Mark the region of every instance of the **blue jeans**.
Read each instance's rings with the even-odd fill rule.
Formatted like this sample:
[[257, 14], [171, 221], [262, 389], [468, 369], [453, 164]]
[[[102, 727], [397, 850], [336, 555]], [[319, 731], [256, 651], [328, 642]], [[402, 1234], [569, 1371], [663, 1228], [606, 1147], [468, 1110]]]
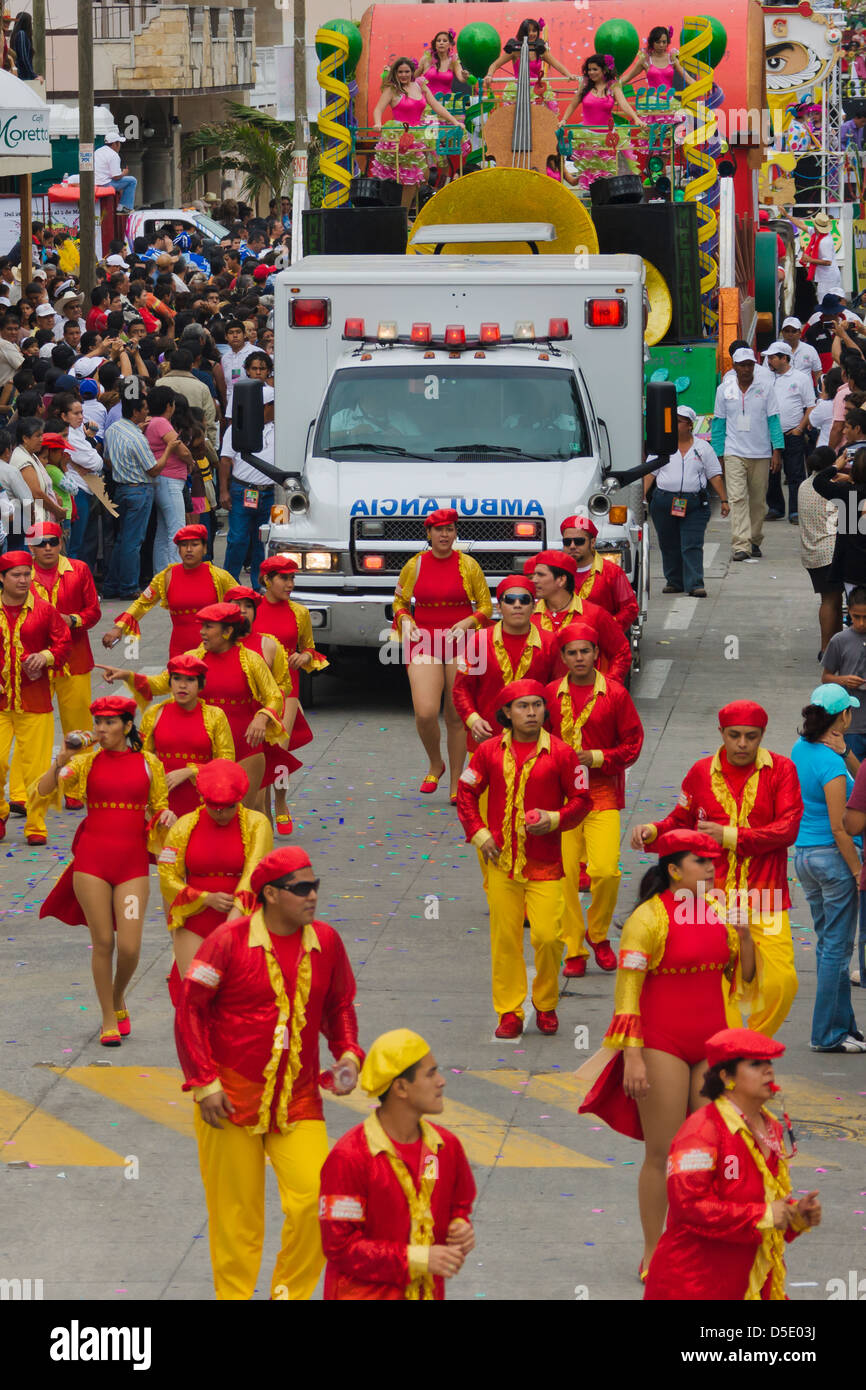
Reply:
[[172, 538], [179, 529], [185, 525], [186, 515], [184, 492], [186, 479], [159, 476], [156, 481], [155, 502], [157, 509], [157, 519], [153, 550], [153, 573], [158, 573], [170, 565], [179, 561], [179, 554]]
[[856, 758], [862, 762], [866, 756], [866, 733], [860, 732], [850, 732], [844, 735], [846, 748], [849, 751], [853, 753]]
[[699, 493], [687, 494], [686, 516], [679, 518], [671, 515], [671, 505], [676, 494], [655, 488], [650, 505], [650, 515], [657, 534], [665, 579], [667, 583], [688, 593], [694, 588], [703, 587], [703, 545], [705, 532], [710, 516], [709, 501], [702, 502]]
[[126, 175], [111, 180], [111, 186], [118, 191], [118, 210], [130, 210], [134, 209], [137, 180], [134, 176]]
[[114, 502], [119, 513], [119, 530], [112, 553], [109, 573], [106, 579], [103, 592], [103, 597], [135, 597], [139, 591], [140, 554], [154, 503], [154, 489], [150, 484], [135, 486], [121, 483], [116, 485], [114, 493]]
[[71, 526], [69, 542], [69, 558], [82, 558], [80, 553], [82, 548], [91, 504], [91, 493], [82, 487], [75, 495], [76, 517]]
[[795, 870], [809, 905], [816, 934], [817, 989], [812, 1021], [811, 1045], [822, 1049], [835, 1047], [856, 1028], [851, 998], [849, 963], [854, 944], [857, 920], [858, 882], [836, 846], [797, 847], [794, 858]]
[[270, 520], [270, 512], [274, 497], [274, 486], [258, 489], [258, 505], [254, 508], [243, 507], [244, 494], [248, 486], [233, 478], [229, 481], [231, 502], [224, 566], [238, 581], [248, 553], [250, 554], [251, 587], [258, 589], [259, 568], [264, 556], [264, 549], [259, 537], [259, 527]]

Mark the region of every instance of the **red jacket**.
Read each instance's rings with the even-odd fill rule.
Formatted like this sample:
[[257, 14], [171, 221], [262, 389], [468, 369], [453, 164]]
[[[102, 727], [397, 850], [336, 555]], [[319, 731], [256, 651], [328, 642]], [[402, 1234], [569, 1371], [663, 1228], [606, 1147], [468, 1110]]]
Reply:
[[[375, 1114], [337, 1140], [321, 1171], [319, 1215], [326, 1264], [324, 1300], [403, 1300], [412, 1278], [424, 1270], [427, 1247], [411, 1244], [411, 1217], [406, 1197], [393, 1171], [388, 1152], [396, 1153]], [[418, 1176], [435, 1172], [435, 1181], [430, 1198], [434, 1244], [445, 1244], [449, 1224], [458, 1217], [468, 1222], [477, 1189], [461, 1143], [448, 1129], [423, 1122]], [[433, 1279], [433, 1298], [444, 1299], [444, 1279]]]
[[635, 763], [641, 751], [644, 736], [642, 724], [630, 696], [623, 686], [608, 677], [601, 677], [606, 688], [598, 693], [590, 713], [580, 729], [576, 729], [571, 739], [567, 738], [563, 726], [564, 701], [569, 700], [572, 716], [572, 725], [576, 726], [582, 712], [593, 698], [597, 686], [579, 686], [564, 678], [548, 685], [546, 692], [550, 723], [555, 736], [580, 751], [592, 751], [593, 761], [588, 771], [589, 792], [594, 810], [623, 809], [625, 802], [625, 769]]
[[[468, 841], [479, 847], [491, 834], [502, 852], [498, 865], [509, 877], [527, 880], [557, 879], [563, 877], [561, 854], [561, 832], [575, 827], [592, 808], [586, 785], [585, 770], [579, 766], [574, 751], [558, 739], [542, 731], [537, 742], [534, 759], [521, 795], [522, 773], [513, 773], [512, 732], [507, 729], [501, 737], [486, 740], [473, 756], [469, 767], [462, 774], [458, 790], [458, 813]], [[524, 814], [535, 809], [551, 812], [554, 828], [547, 834], [535, 836], [525, 833]], [[486, 824], [478, 805], [483, 791], [488, 790]], [[512, 795], [511, 817], [505, 817], [508, 792]]]
[[627, 576], [621, 566], [596, 554], [593, 564], [591, 577], [577, 575], [577, 591], [584, 600], [603, 608], [609, 612], [625, 632], [639, 616], [638, 600]]
[[[459, 670], [454, 683], [452, 696], [454, 705], [467, 729], [467, 745], [470, 755], [481, 744], [472, 737], [471, 726], [479, 717], [487, 722], [496, 730], [497, 698], [503, 687], [518, 678], [532, 679], [545, 684], [550, 678], [552, 668], [559, 658], [553, 635], [542, 631], [533, 623], [516, 666], [511, 664], [503, 642], [501, 621], [477, 634], [477, 659], [464, 670]], [[531, 658], [526, 669], [521, 669], [527, 641], [532, 644]], [[497, 653], [497, 643], [501, 648], [501, 654]]]
[[[670, 1149], [667, 1168], [668, 1217], [666, 1229], [650, 1263], [645, 1295], [646, 1300], [683, 1300], [744, 1301], [751, 1273], [764, 1231], [773, 1225], [762, 1176], [742, 1134], [731, 1131], [715, 1102], [691, 1113], [677, 1132]], [[785, 1160], [772, 1152], [766, 1163], [770, 1171], [790, 1191]], [[765, 1110], [767, 1129], [777, 1146], [782, 1144], [782, 1126]], [[787, 1243], [803, 1232], [788, 1228], [783, 1235]], [[761, 1298], [769, 1298], [770, 1277], [761, 1285]]]
[[[730, 813], [717, 798], [712, 784], [714, 768], [717, 779], [722, 775], [722, 750], [695, 763], [683, 779], [681, 795], [672, 812], [654, 826], [658, 834], [677, 828], [695, 828], [701, 819], [726, 825], [724, 846], [729, 852], [717, 861], [716, 888], [726, 888], [731, 867], [735, 869], [736, 881], [731, 887], [739, 889], [744, 872], [748, 890], [775, 892], [779, 894], [778, 911], [790, 907], [787, 873], [787, 850], [795, 841], [803, 811], [803, 805], [796, 769], [792, 761], [785, 756], [759, 748], [756, 764], [759, 768], [757, 794], [746, 825], [735, 827]], [[732, 798], [738, 811], [742, 808], [742, 793]]]
[[70, 631], [71, 643], [70, 657], [58, 675], [78, 675], [90, 672], [94, 665], [88, 632], [101, 618], [101, 609], [90, 569], [84, 562], [60, 555], [50, 588], [43, 585], [42, 578], [45, 572], [34, 567], [31, 589], [35, 596], [51, 604], [60, 614], [74, 617], [74, 625]]
[[[593, 603], [581, 599], [574, 595], [567, 608], [555, 614], [547, 609], [543, 601], [537, 603], [533, 621], [542, 631], [557, 633], [564, 627], [576, 621], [582, 621], [594, 627], [599, 637], [599, 654], [598, 669], [623, 684], [631, 665], [631, 646], [622, 629], [607, 610]], [[568, 671], [558, 654], [551, 676], [566, 675]]]
[[[197, 1100], [222, 1088], [235, 1107], [231, 1122], [263, 1132], [284, 1132], [293, 1121], [323, 1118], [319, 1081], [319, 1032], [323, 1033], [336, 1060], [349, 1053], [362, 1062], [364, 1054], [358, 1045], [354, 976], [341, 939], [329, 924], [317, 920], [303, 930], [298, 939], [299, 956], [285, 981], [287, 1025], [278, 1027], [281, 1015], [272, 980], [282, 978], [278, 965], [275, 975], [267, 967], [277, 965], [262, 911], [225, 923], [203, 941], [184, 979], [175, 1024], [176, 1047], [185, 1078], [183, 1090], [195, 1089]], [[293, 1057], [292, 1019], [296, 1012], [299, 965], [309, 955], [311, 979], [297, 1061], [300, 1067], [293, 1081], [287, 1076]], [[276, 1068], [270, 1104], [265, 1101], [266, 1084]]]
[[[30, 592], [19, 610], [0, 605], [0, 710], [31, 713], [51, 713], [53, 707], [50, 674], [51, 669], [62, 669], [69, 657], [71, 643], [70, 632], [54, 608]], [[35, 681], [28, 678], [22, 667], [22, 658], [42, 651], [48, 655], [48, 664]]]

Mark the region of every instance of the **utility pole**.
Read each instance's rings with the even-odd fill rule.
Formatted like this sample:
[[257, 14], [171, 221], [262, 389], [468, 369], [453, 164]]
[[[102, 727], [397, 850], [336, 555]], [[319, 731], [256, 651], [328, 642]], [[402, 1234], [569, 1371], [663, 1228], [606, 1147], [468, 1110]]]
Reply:
[[309, 205], [308, 192], [308, 159], [309, 131], [306, 92], [306, 0], [294, 0], [294, 117], [295, 147], [293, 153], [292, 246], [292, 261], [300, 259], [302, 254], [302, 212]]
[[96, 247], [95, 242], [95, 184], [93, 159], [94, 145], [94, 92], [92, 0], [77, 0], [78, 36], [79, 147], [80, 267], [80, 285], [86, 304], [95, 282]]
[[45, 10], [45, 0], [33, 0], [33, 14], [32, 19], [34, 55], [34, 68], [37, 75], [45, 78], [47, 91], [46, 53], [45, 34], [46, 23]]

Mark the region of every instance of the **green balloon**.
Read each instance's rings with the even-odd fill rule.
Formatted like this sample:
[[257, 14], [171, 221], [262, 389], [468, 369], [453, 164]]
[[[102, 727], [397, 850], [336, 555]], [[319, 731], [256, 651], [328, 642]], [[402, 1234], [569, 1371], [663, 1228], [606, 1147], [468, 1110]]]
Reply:
[[[721, 61], [726, 51], [727, 37], [725, 28], [715, 16], [705, 16], [709, 19], [712, 31], [712, 42], [709, 49], [698, 55], [700, 59], [715, 68]], [[680, 46], [695, 37], [698, 31], [692, 26], [682, 28], [680, 34]]]
[[499, 35], [492, 25], [481, 20], [465, 26], [460, 32], [457, 38], [457, 51], [461, 63], [468, 73], [479, 79], [484, 77], [492, 64], [500, 55], [502, 47]]
[[[363, 45], [362, 37], [358, 26], [348, 19], [338, 18], [328, 22], [321, 27], [339, 32], [347, 37], [349, 44], [349, 51], [345, 64], [336, 70], [338, 76], [349, 76], [355, 71], [361, 56]], [[316, 43], [316, 53], [321, 62], [332, 50], [331, 45]]]
[[633, 24], [623, 18], [614, 18], [604, 22], [595, 33], [594, 50], [598, 55], [612, 55], [618, 75], [624, 73], [636, 56], [641, 43], [638, 32]]

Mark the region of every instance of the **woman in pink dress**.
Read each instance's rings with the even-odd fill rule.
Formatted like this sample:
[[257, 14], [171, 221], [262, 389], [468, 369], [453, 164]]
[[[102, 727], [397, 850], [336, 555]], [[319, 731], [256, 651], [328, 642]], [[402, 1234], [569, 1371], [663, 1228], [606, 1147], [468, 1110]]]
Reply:
[[461, 83], [469, 81], [455, 50], [455, 34], [453, 30], [437, 32], [432, 41], [429, 50], [425, 50], [419, 65], [417, 75], [425, 79], [429, 93], [438, 100], [451, 96], [454, 79]]
[[578, 176], [578, 186], [587, 188], [596, 178], [628, 173], [639, 173], [635, 152], [628, 138], [614, 128], [613, 119], [614, 109], [622, 114], [640, 131], [646, 130], [637, 114], [624, 97], [611, 56], [595, 54], [585, 60], [582, 70], [583, 81], [558, 126], [564, 128], [580, 106], [583, 131], [576, 132], [571, 157]]
[[530, 52], [529, 67], [531, 94], [534, 103], [547, 105], [551, 111], [558, 112], [558, 102], [552, 87], [546, 76], [546, 67], [553, 68], [568, 80], [577, 80], [577, 76], [564, 67], [551, 53], [543, 37], [544, 19], [526, 19], [519, 26], [516, 39], [508, 41], [500, 58], [491, 66], [485, 79], [485, 85], [489, 91], [491, 79], [497, 70], [511, 62], [513, 70], [513, 78], [505, 87], [502, 99], [504, 104], [516, 104], [517, 80], [520, 70], [520, 49], [523, 39], [527, 38]]
[[[430, 92], [424, 79], [416, 80], [414, 60], [402, 56], [394, 62], [386, 78], [374, 115], [374, 127], [381, 132], [369, 165], [369, 175], [374, 178], [395, 181], [403, 188], [402, 203], [409, 207], [416, 187], [426, 180], [429, 155], [435, 160], [436, 126], [423, 126], [424, 113], [430, 108], [440, 120], [455, 126], [461, 125]], [[393, 119], [382, 126], [385, 109], [390, 106]]]
[[654, 26], [648, 35], [646, 48], [640, 52], [631, 67], [621, 78], [622, 85], [630, 82], [642, 72], [646, 73], [647, 87], [652, 88], [666, 87], [670, 88], [674, 86], [675, 74], [683, 83], [688, 83], [688, 77], [679, 61], [676, 50], [669, 48], [674, 30], [669, 26]]

